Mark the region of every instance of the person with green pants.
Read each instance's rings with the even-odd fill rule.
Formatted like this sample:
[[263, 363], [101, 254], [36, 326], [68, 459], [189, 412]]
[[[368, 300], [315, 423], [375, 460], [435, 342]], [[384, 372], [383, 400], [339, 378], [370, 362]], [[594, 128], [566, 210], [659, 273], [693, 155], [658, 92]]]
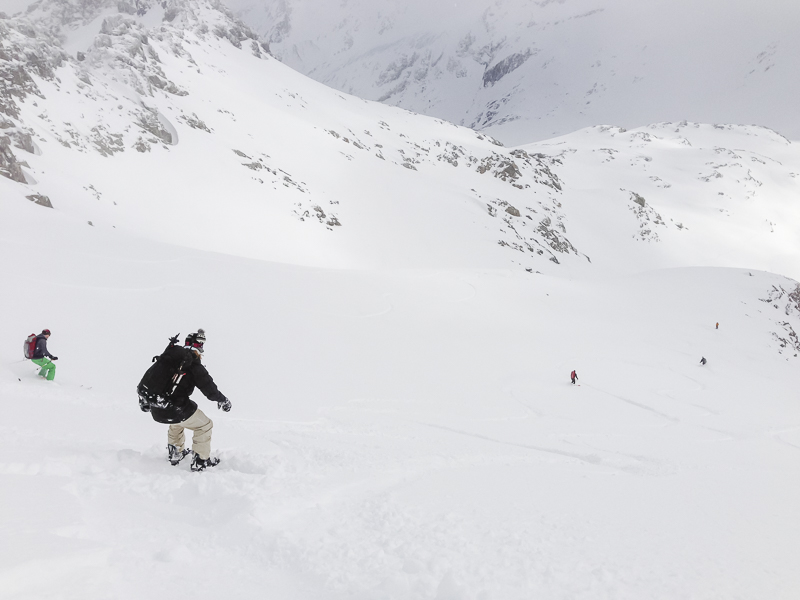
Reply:
[[58, 357], [51, 355], [47, 349], [47, 341], [51, 334], [50, 329], [44, 329], [41, 334], [37, 335], [37, 339], [36, 346], [32, 360], [33, 363], [41, 367], [38, 375], [50, 381], [54, 380], [56, 367], [52, 361], [58, 360]]

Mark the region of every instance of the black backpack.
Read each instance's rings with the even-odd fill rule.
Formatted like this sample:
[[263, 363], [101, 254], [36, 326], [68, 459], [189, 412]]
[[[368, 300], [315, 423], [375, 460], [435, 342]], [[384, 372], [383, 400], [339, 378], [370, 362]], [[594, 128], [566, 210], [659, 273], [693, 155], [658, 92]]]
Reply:
[[169, 406], [170, 397], [191, 365], [194, 359], [193, 352], [176, 344], [179, 336], [170, 337], [170, 343], [161, 355], [153, 357], [153, 364], [148, 368], [137, 387], [141, 407], [146, 406], [150, 407], [165, 408]]

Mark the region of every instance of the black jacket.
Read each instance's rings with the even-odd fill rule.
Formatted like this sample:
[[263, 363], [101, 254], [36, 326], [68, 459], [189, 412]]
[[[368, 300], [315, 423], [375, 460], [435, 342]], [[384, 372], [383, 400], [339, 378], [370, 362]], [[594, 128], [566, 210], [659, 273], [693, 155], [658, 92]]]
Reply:
[[51, 355], [47, 349], [47, 340], [45, 336], [41, 334], [36, 336], [37, 341], [33, 357], [35, 359], [40, 359], [45, 357], [54, 358], [52, 354]]
[[[178, 423], [184, 421], [194, 414], [198, 407], [189, 397], [194, 391], [196, 386], [209, 400], [216, 402], [225, 398], [218, 389], [212, 378], [197, 356], [193, 354], [194, 358], [177, 387], [169, 399], [169, 406], [165, 408], [152, 407], [150, 412], [155, 421], [167, 424]], [[182, 350], [177, 346], [173, 347]]]

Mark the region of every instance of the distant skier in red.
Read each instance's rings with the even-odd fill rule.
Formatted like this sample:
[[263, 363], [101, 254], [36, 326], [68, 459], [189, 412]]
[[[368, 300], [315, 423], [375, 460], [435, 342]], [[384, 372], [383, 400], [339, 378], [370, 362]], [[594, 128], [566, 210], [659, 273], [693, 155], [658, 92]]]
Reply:
[[575, 370], [573, 370], [570, 375], [571, 381], [573, 385], [575, 384], [578, 379], [578, 378], [577, 374]]

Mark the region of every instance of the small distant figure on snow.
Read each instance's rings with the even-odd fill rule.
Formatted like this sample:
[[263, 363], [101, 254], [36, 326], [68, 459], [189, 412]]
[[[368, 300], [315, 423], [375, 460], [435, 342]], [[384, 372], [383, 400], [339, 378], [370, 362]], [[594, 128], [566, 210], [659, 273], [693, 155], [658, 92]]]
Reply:
[[[38, 376], [50, 381], [54, 380], [56, 367], [52, 361], [58, 360], [58, 357], [51, 354], [47, 348], [47, 341], [51, 334], [50, 329], [45, 329], [34, 338], [33, 333], [25, 343], [34, 346], [31, 353], [26, 346], [26, 357], [29, 357], [33, 363], [41, 367], [39, 371]], [[35, 339], [35, 347], [33, 343]]]
[[715, 328], [717, 329], [719, 328], [719, 324], [717, 321], [716, 326]]
[[701, 365], [705, 365], [707, 362], [707, 360], [703, 357], [701, 357], [700, 363]]
[[571, 381], [573, 385], [575, 384], [578, 379], [578, 378], [577, 374], [575, 370], [573, 370], [570, 375]]
[[[168, 460], [174, 467], [188, 454], [192, 454], [191, 471], [201, 471], [219, 464], [219, 458], [211, 457], [211, 436], [213, 423], [189, 397], [197, 387], [210, 400], [217, 403], [218, 408], [226, 412], [231, 411], [231, 403], [219, 390], [201, 361], [204, 343], [206, 339], [204, 331], [200, 329], [187, 337], [182, 348], [178, 343], [178, 335], [170, 339], [170, 344], [160, 356], [154, 358], [154, 364], [146, 372], [137, 388], [141, 411], [150, 412], [155, 421], [168, 425]], [[185, 428], [193, 431], [192, 450], [185, 449]]]

